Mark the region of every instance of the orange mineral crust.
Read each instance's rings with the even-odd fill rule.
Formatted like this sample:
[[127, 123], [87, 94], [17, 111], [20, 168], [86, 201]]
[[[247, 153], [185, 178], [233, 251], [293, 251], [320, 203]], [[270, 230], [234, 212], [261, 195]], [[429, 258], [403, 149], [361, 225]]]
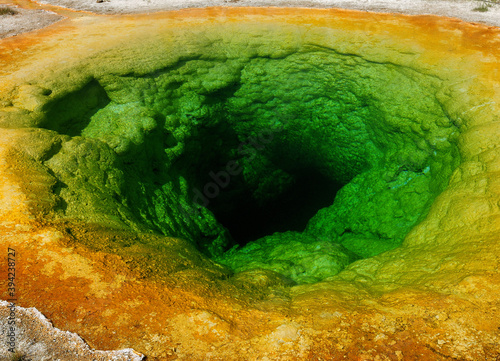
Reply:
[[[0, 298], [7, 301], [7, 251], [12, 248], [16, 254], [16, 289], [18, 306], [36, 308], [58, 328], [79, 334], [93, 349], [108, 350], [131, 348], [153, 360], [496, 360], [500, 358], [500, 115], [500, 29], [447, 18], [370, 13], [330, 9], [232, 8], [208, 8], [129, 16], [100, 16], [63, 10], [66, 19], [41, 30], [0, 41], [0, 240], [3, 254], [0, 263]], [[219, 238], [207, 241], [220, 227], [190, 217], [176, 206], [190, 200], [184, 195], [190, 179], [181, 166], [189, 168], [188, 152], [202, 144], [199, 158], [223, 142], [209, 133], [191, 126], [193, 119], [215, 119], [223, 109], [248, 106], [257, 99], [280, 110], [281, 104], [299, 103], [320, 105], [306, 94], [292, 95], [323, 78], [322, 93], [333, 94], [333, 83], [346, 80], [353, 104], [364, 102], [358, 114], [369, 114], [367, 122], [377, 165], [392, 159], [401, 163], [380, 175], [387, 178], [387, 189], [399, 189], [415, 179], [431, 179], [429, 189], [417, 184], [399, 199], [412, 204], [415, 195], [429, 194], [400, 245], [367, 256], [354, 241], [341, 244], [359, 256], [336, 274], [314, 281], [298, 282], [278, 270], [260, 267], [237, 272], [217, 262], [221, 250], [232, 246]], [[286, 90], [259, 88], [284, 74], [299, 74], [284, 81], [291, 84]], [[160, 152], [167, 165], [145, 162]], [[208, 108], [223, 94], [228, 99], [221, 108]], [[248, 122], [248, 113], [239, 112], [234, 123]], [[391, 207], [392, 197], [375, 208]], [[308, 65], [317, 69], [300, 78]], [[60, 360], [81, 360], [74, 353]], [[336, 234], [342, 240], [352, 231]], [[23, 351], [29, 358], [32, 350], [27, 346]], [[342, 145], [354, 149], [360, 142]], [[1, 345], [0, 356], [9, 356]], [[318, 230], [330, 227], [326, 220]]]

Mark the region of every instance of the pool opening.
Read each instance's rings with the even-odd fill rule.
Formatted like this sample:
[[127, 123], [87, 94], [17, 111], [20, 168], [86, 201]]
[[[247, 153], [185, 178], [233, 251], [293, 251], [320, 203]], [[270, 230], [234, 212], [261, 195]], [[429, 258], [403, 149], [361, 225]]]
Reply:
[[308, 222], [320, 209], [332, 205], [337, 192], [343, 185], [328, 178], [315, 169], [307, 168], [294, 175], [291, 182], [279, 193], [270, 193], [262, 200], [257, 199], [251, 189], [240, 187], [235, 181], [222, 191], [219, 196], [211, 200], [207, 208], [213, 212], [216, 218], [229, 232], [233, 239], [238, 245], [243, 246], [250, 242], [274, 233], [290, 231], [303, 232]]
[[[57, 153], [43, 163], [59, 181], [58, 195], [65, 206], [58, 209], [58, 216], [83, 219], [88, 222], [115, 224], [188, 240], [202, 253], [238, 272], [254, 268], [262, 268], [280, 273], [296, 282], [314, 282], [335, 275], [356, 259], [371, 257], [399, 246], [411, 228], [425, 216], [435, 197], [446, 187], [449, 177], [459, 161], [455, 140], [458, 132], [435, 95], [442, 81], [406, 67], [364, 60], [360, 57], [305, 45], [301, 49], [284, 57], [259, 57], [232, 59], [193, 56], [148, 74], [107, 74], [91, 79], [67, 94], [49, 98], [39, 125], [65, 135]], [[230, 180], [216, 179], [220, 172], [231, 173]]]

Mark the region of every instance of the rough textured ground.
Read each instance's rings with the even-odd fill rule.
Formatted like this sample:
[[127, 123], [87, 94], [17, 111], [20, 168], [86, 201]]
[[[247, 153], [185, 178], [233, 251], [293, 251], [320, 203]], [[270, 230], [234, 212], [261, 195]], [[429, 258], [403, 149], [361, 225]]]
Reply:
[[52, 12], [44, 10], [26, 9], [16, 6], [0, 5], [0, 10], [3, 8], [8, 8], [13, 9], [16, 13], [12, 15], [0, 15], [0, 38], [12, 36], [42, 28], [62, 19], [62, 16]]
[[[500, 358], [500, 279], [499, 270], [500, 190], [499, 118], [499, 30], [440, 18], [366, 14], [358, 12], [318, 10], [207, 9], [144, 16], [106, 17], [83, 16], [62, 21], [34, 35], [22, 35], [0, 41], [1, 70], [0, 209], [2, 253], [9, 247], [16, 249], [18, 302], [22, 307], [37, 307], [57, 328], [75, 332], [94, 348], [102, 350], [132, 348], [154, 360], [487, 360]], [[106, 83], [110, 76], [140, 76], [185, 63], [206, 53], [219, 61], [244, 57], [273, 59], [302, 50], [305, 43], [372, 62], [417, 71], [440, 79], [441, 85], [433, 95], [459, 130], [455, 140], [460, 152], [460, 163], [451, 176], [448, 187], [434, 201], [427, 216], [408, 234], [401, 247], [354, 263], [335, 276], [318, 283], [293, 286], [274, 272], [250, 270], [234, 275], [201, 254], [189, 241], [155, 234], [122, 222], [127, 218], [126, 204], [114, 208], [112, 196], [120, 186], [120, 176], [109, 144], [40, 127], [58, 100], [75, 98], [92, 81]], [[82, 213], [95, 209], [91, 223], [68, 217], [66, 199], [80, 200]], [[1, 296], [6, 299], [7, 258], [1, 256]], [[66, 162], [64, 184], [59, 173], [51, 172], [49, 165], [64, 158]], [[76, 146], [74, 156], [66, 157], [66, 143]], [[108, 93], [130, 96], [114, 87]], [[440, 148], [446, 138], [429, 145]], [[65, 359], [76, 360], [75, 349]]]
[[[17, 355], [20, 359], [29, 360], [36, 360], [51, 361], [55, 359], [66, 359], [68, 354], [73, 355], [77, 355], [78, 360], [87, 361], [103, 361], [107, 360], [114, 361], [139, 361], [144, 358], [132, 350], [108, 351], [95, 351], [90, 349], [79, 336], [53, 327], [47, 319], [39, 312], [33, 308], [26, 309], [21, 307], [12, 307], [11, 303], [0, 300], [0, 331], [2, 335], [14, 334], [10, 331], [11, 324], [8, 317], [13, 311], [15, 321], [17, 325], [16, 329], [15, 336], [19, 351]], [[0, 348], [0, 357], [4, 360], [12, 360], [12, 354], [4, 346]], [[5, 340], [13, 336], [5, 336]]]
[[500, 5], [493, 6], [486, 12], [472, 11], [483, 3], [479, 1], [452, 1], [440, 0], [436, 1], [420, 0], [413, 1], [409, 0], [369, 0], [365, 1], [343, 0], [280, 0], [276, 1], [262, 0], [193, 0], [189, 1], [177, 0], [105, 0], [101, 2], [88, 0], [41, 0], [42, 3], [52, 4], [75, 9], [90, 11], [98, 13], [142, 13], [150, 11], [168, 10], [212, 6], [256, 6], [263, 7], [267, 6], [280, 7], [338, 8], [380, 12], [414, 14], [429, 14], [460, 18], [460, 19], [500, 26]]

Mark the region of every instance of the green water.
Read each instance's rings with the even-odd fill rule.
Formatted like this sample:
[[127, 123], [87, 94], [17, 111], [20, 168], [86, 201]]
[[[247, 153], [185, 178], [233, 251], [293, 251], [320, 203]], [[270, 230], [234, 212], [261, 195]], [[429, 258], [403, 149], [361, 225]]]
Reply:
[[336, 274], [356, 259], [370, 257], [399, 246], [410, 229], [424, 217], [435, 196], [443, 190], [459, 158], [453, 142], [454, 128], [434, 95], [442, 85], [438, 79], [395, 64], [370, 62], [358, 57], [309, 46], [282, 57], [259, 57], [221, 60], [203, 56], [188, 58], [149, 74], [133, 75], [106, 74], [90, 81], [81, 89], [48, 106], [43, 126], [71, 136], [47, 165], [62, 183], [58, 193], [65, 202], [64, 215], [100, 221], [96, 214], [104, 214], [130, 226], [190, 240], [199, 250], [236, 271], [258, 268], [274, 270], [298, 282], [314, 282]]

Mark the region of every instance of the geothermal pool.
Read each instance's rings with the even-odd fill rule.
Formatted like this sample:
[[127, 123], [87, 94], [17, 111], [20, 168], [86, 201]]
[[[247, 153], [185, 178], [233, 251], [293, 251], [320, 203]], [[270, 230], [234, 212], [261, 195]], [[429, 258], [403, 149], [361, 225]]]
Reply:
[[20, 307], [36, 307], [59, 328], [80, 334], [94, 349], [132, 348], [154, 360], [265, 360], [374, 359], [375, 355], [389, 359], [493, 359], [498, 353], [498, 254], [500, 156], [498, 152], [499, 30], [443, 18], [372, 14], [339, 10], [216, 8], [177, 11], [144, 16], [83, 17], [58, 23], [42, 31], [0, 42], [3, 78], [0, 99], [2, 197], [0, 203], [2, 242], [16, 248], [21, 258], [19, 273]]

